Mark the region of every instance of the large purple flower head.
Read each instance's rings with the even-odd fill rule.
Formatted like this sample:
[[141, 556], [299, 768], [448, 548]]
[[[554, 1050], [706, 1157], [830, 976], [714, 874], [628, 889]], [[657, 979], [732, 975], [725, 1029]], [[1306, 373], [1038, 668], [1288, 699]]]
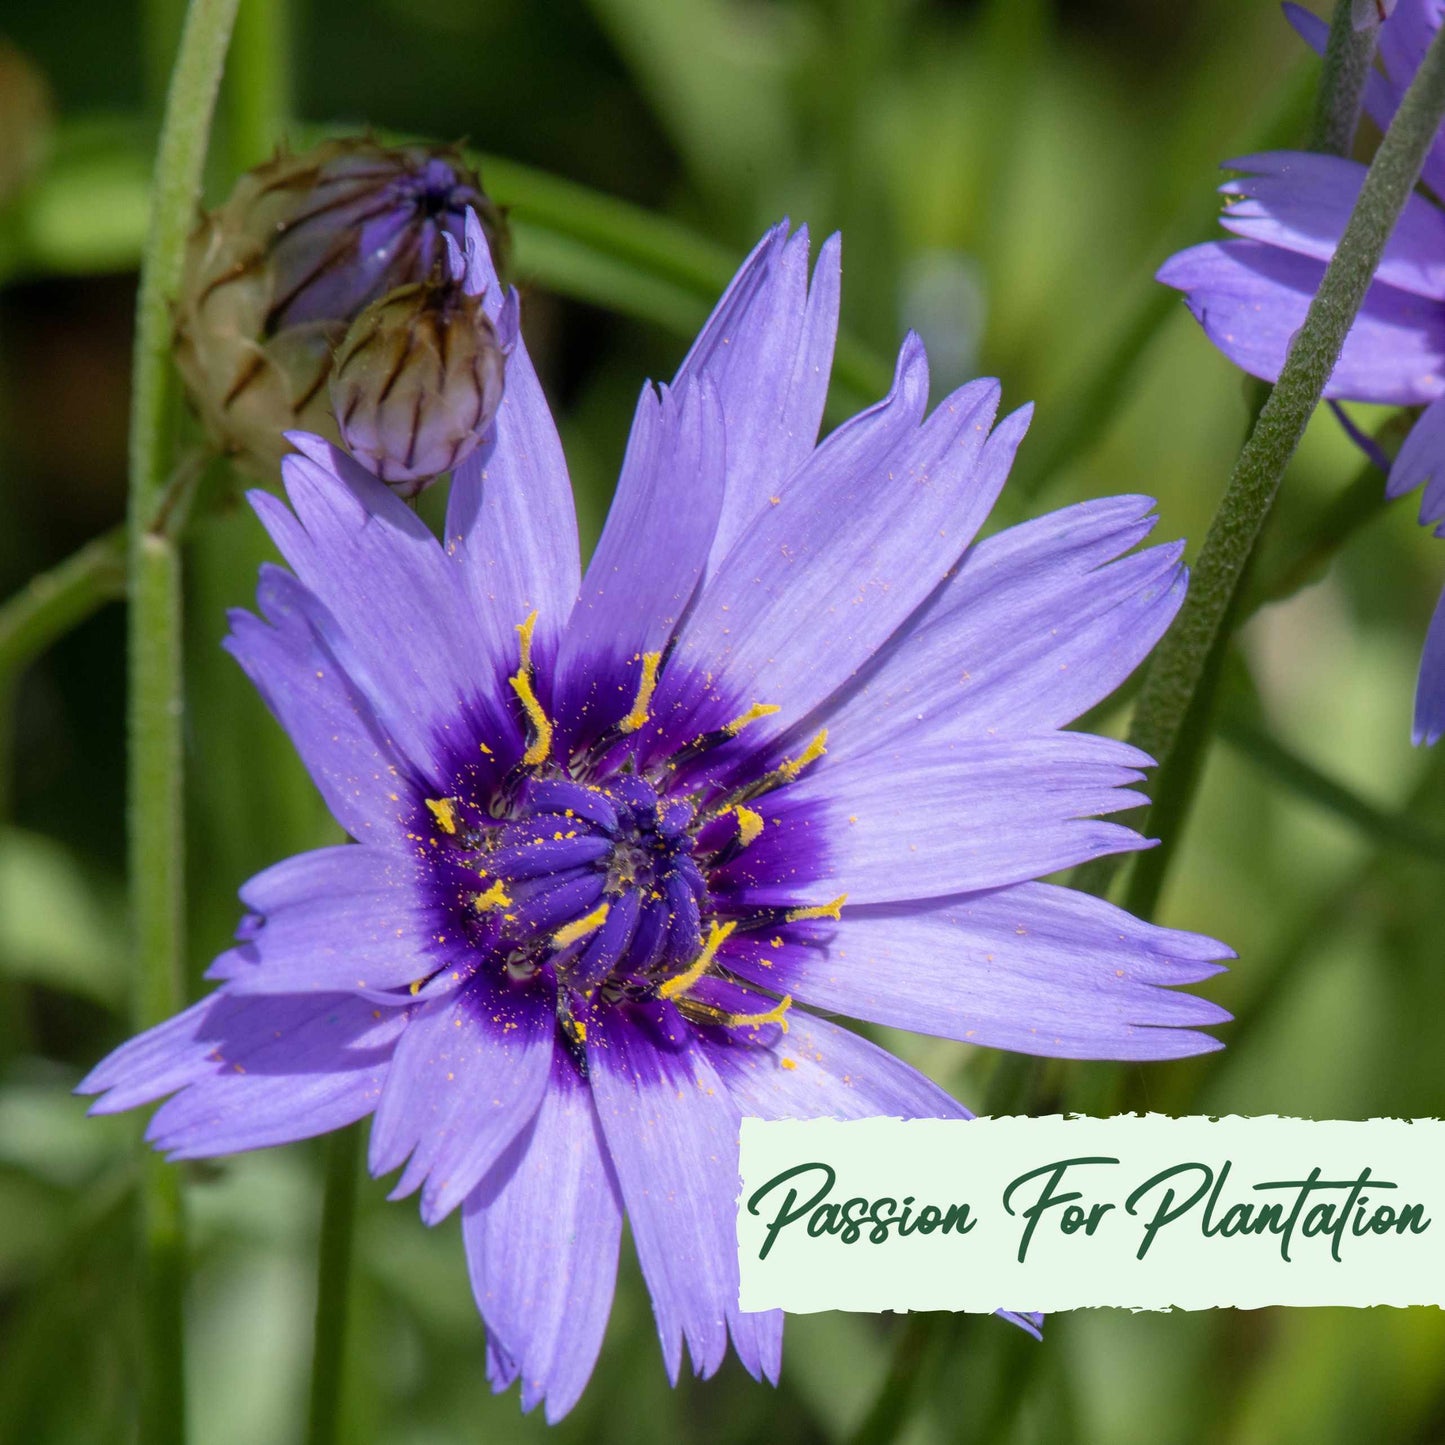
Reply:
[[[1341, 236], [1363, 183], [1366, 168], [1355, 160], [1329, 155], [1280, 150], [1226, 161], [1224, 167], [1242, 174], [1219, 188], [1230, 199], [1221, 221], [1238, 239], [1195, 246], [1172, 257], [1157, 274], [1160, 281], [1185, 292], [1188, 305], [1216, 346], [1249, 374], [1274, 382]], [[1324, 393], [1331, 399], [1426, 407], [1389, 471], [1387, 495], [1399, 498], [1424, 482], [1420, 521], [1445, 536], [1445, 209], [1445, 138], [1437, 137], [1423, 168], [1422, 181], [1431, 194], [1414, 194], [1407, 203]], [[1372, 71], [1365, 86], [1364, 106], [1379, 127], [1387, 127], [1445, 14], [1445, 0], [1400, 0], [1378, 27], [1382, 71]], [[1427, 632], [1417, 689], [1414, 726], [1415, 742], [1432, 744], [1445, 734], [1445, 598], [1443, 594]], [[1308, 44], [1323, 53], [1328, 31], [1322, 19], [1289, 3], [1285, 12]]]
[[[837, 324], [839, 246], [828, 241], [809, 280], [808, 239], [781, 226], [764, 238], [721, 301], [670, 387], [643, 390], [610, 517], [584, 576], [559, 438], [523, 344], [515, 342], [493, 437], [454, 475], [443, 543], [382, 483], [324, 442], [301, 435], [284, 469], [290, 507], [262, 492], [252, 503], [293, 570], [264, 569], [258, 616], [238, 612], [229, 645], [296, 744], [351, 843], [285, 860], [246, 884], [239, 942], [212, 965], [216, 993], [114, 1053], [80, 1086], [110, 1112], [167, 1096], [147, 1137], [177, 1159], [302, 1139], [373, 1114], [369, 1162], [434, 1223], [458, 1206], [493, 1381], [562, 1416], [592, 1371], [610, 1309], [623, 1211], [629, 1216], [669, 1372], [717, 1370], [729, 1341], [754, 1376], [778, 1377], [781, 1316], [740, 1312], [734, 1218], [741, 1116], [967, 1116], [936, 1084], [810, 1007], [982, 1044], [1061, 1057], [1164, 1060], [1215, 1048], [1219, 1007], [1166, 986], [1207, 979], [1228, 951], [1212, 940], [1144, 924], [1105, 902], [1036, 879], [1144, 840], [1094, 816], [1135, 804], [1143, 756], [1119, 742], [1062, 729], [1124, 679], [1170, 622], [1186, 585], [1176, 545], [1123, 556], [1151, 530], [1149, 499], [1125, 497], [1079, 505], [975, 543], [1028, 422], [1027, 408], [995, 425], [996, 383], [966, 385], [928, 414], [926, 358], [916, 337], [903, 344], [891, 393], [816, 445]], [[510, 343], [516, 302], [497, 285], [477, 226], [468, 235], [469, 286]]]

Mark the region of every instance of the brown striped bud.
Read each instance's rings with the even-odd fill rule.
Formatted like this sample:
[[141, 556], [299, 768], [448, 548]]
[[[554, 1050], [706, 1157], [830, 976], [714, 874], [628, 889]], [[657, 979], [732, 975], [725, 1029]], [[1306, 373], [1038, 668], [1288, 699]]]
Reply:
[[204, 217], [190, 240], [177, 312], [176, 360], [188, 391], [212, 436], [252, 473], [272, 477], [288, 449], [283, 433], [299, 428], [339, 441], [328, 392], [334, 353], [354, 320], [373, 301], [445, 270], [447, 238], [462, 243], [467, 208], [476, 210], [495, 256], [505, 244], [503, 222], [458, 151], [448, 147], [386, 147], [365, 139], [332, 140], [302, 155], [281, 154], [240, 178], [227, 201]]
[[491, 423], [502, 397], [504, 356], [496, 330], [483, 311], [480, 297], [466, 295], [459, 282], [435, 280], [403, 287], [368, 306], [354, 322], [337, 352], [329, 390], [344, 447], [360, 462], [404, 497], [416, 496], [432, 479], [456, 466], [476, 448]]

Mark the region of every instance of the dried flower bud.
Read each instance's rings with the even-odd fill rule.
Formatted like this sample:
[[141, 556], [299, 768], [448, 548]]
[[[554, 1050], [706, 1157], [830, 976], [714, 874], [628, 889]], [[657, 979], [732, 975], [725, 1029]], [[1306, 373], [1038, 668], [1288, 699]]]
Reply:
[[498, 334], [482, 310], [481, 297], [466, 295], [459, 281], [434, 280], [400, 288], [367, 307], [353, 323], [336, 355], [330, 386], [330, 396], [344, 445], [361, 463], [406, 498], [414, 496], [441, 473], [455, 467], [478, 446], [502, 398], [504, 357]]
[[217, 441], [255, 472], [271, 476], [288, 449], [282, 433], [299, 427], [339, 441], [327, 392], [334, 351], [359, 313], [373, 301], [446, 268], [446, 238], [462, 242], [467, 208], [476, 210], [495, 255], [504, 244], [502, 219], [456, 150], [436, 147], [385, 147], [367, 139], [330, 141], [303, 155], [281, 155], [241, 177], [228, 200], [205, 216], [190, 241], [178, 311], [176, 361], [195, 405]]

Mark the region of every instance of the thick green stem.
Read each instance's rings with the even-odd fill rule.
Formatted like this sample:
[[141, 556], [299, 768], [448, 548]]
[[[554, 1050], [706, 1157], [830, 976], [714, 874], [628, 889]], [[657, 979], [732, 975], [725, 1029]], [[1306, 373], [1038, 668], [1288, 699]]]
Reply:
[[[1149, 668], [1130, 732], [1130, 741], [1160, 762], [1156, 793], [1188, 795], [1176, 785], [1198, 770], [1197, 750], [1184, 735], [1184, 723], [1192, 708], [1202, 716], [1210, 654], [1228, 638], [1226, 622], [1282, 478], [1335, 365], [1392, 230], [1411, 193], [1445, 111], [1445, 31], [1434, 39], [1377, 153], [1348, 224], [1275, 384], [1239, 457], [1224, 498], [1204, 542], [1185, 605]], [[1182, 809], [1170, 822], [1176, 831], [1182, 821]], [[1158, 894], [1157, 878], [1149, 891]]]
[[350, 1263], [354, 1230], [357, 1177], [361, 1137], [358, 1125], [334, 1133], [326, 1142], [326, 1176], [320, 1244], [313, 1360], [310, 1393], [307, 1445], [336, 1445], [340, 1434], [344, 1358], [349, 1307]]
[[1321, 153], [1347, 155], [1352, 147], [1361, 111], [1364, 89], [1376, 48], [1375, 30], [1359, 30], [1353, 25], [1353, 0], [1336, 0], [1323, 62], [1324, 72], [1311, 129], [1309, 149]]
[[[131, 906], [135, 951], [134, 1026], [148, 1028], [184, 1006], [181, 618], [180, 562], [175, 542], [163, 529], [173, 455], [176, 391], [171, 362], [171, 307], [181, 276], [186, 238], [194, 220], [212, 115], [238, 0], [191, 0], [169, 88], [154, 172], [151, 215], [138, 295], [132, 398], [128, 522], [130, 589], [128, 814]], [[183, 1324], [184, 1218], [179, 1177], [158, 1161], [148, 1161], [141, 1193], [145, 1283], [140, 1437], [152, 1445], [185, 1440]]]

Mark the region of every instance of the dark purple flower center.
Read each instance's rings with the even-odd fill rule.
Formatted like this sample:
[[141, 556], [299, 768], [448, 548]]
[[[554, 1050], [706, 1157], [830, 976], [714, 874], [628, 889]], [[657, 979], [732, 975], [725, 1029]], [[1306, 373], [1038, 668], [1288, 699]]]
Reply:
[[[790, 783], [822, 756], [825, 734], [790, 758], [750, 751], [739, 741], [748, 726], [776, 709], [755, 706], [710, 732], [671, 739], [646, 726], [662, 660], [654, 653], [627, 663], [635, 701], [621, 718], [581, 720], [566, 730], [555, 728], [538, 695], [531, 662], [529, 625], [523, 629], [522, 667], [510, 680], [524, 734], [521, 757], [513, 768], [427, 801], [429, 813], [416, 836], [447, 878], [444, 905], [477, 968], [553, 992], [562, 1033], [574, 1047], [585, 1037], [585, 1013], [596, 1006], [673, 1004], [690, 1023], [751, 1031], [782, 1022], [791, 1001], [737, 974], [730, 963], [813, 937], [818, 922], [836, 919], [842, 900], [777, 902], [771, 874], [803, 887], [818, 873], [816, 851], [801, 857], [765, 835], [765, 796]], [[627, 687], [597, 686], [593, 696], [626, 697]], [[747, 866], [761, 838], [762, 870]]]

